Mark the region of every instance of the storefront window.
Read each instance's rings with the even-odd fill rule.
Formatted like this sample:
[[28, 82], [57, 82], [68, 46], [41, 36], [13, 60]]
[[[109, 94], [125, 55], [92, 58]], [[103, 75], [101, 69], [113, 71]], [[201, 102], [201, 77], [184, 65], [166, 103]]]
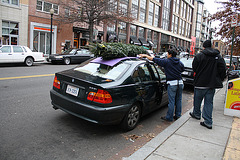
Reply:
[[130, 30], [130, 35], [132, 35], [136, 36], [136, 26], [135, 25], [131, 25]]
[[140, 27], [139, 28], [139, 37], [144, 37], [144, 28]]
[[147, 39], [152, 39], [152, 32], [149, 28], [148, 30]]
[[6, 21], [2, 21], [2, 38], [3, 36], [2, 43], [5, 45], [17, 45], [18, 43], [18, 32], [19, 30], [18, 23]]
[[118, 34], [119, 40], [119, 42], [124, 43], [126, 43], [126, 23], [124, 22], [119, 22], [118, 30], [119, 30]]

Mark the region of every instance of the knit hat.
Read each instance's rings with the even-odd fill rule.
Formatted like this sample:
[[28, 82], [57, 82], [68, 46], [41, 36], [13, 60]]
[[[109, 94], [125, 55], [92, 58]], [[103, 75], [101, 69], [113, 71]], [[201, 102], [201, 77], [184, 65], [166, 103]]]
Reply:
[[204, 40], [203, 47], [206, 48], [212, 47], [211, 40], [206, 40], [205, 42]]

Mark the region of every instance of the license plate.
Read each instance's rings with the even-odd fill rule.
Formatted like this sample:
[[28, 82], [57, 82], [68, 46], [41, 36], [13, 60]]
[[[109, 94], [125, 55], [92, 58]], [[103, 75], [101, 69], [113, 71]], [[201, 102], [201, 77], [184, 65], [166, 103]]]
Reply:
[[66, 90], [66, 94], [67, 93], [74, 96], [78, 96], [79, 88], [69, 85], [68, 85]]

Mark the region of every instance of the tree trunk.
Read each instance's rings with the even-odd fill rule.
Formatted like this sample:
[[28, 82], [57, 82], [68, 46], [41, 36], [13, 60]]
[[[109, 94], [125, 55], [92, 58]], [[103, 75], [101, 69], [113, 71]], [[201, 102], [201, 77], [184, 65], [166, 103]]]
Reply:
[[93, 42], [93, 31], [94, 25], [93, 21], [90, 21], [89, 26], [89, 42]]

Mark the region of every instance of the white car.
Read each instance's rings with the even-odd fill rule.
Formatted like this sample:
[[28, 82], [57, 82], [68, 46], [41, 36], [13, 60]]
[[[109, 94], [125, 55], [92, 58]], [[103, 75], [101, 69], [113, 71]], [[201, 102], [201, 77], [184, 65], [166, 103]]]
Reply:
[[32, 52], [29, 48], [25, 46], [15, 45], [4, 45], [0, 47], [0, 63], [23, 63], [27, 65], [28, 66], [32, 66], [34, 62], [37, 62], [44, 61], [44, 56], [42, 52]]

